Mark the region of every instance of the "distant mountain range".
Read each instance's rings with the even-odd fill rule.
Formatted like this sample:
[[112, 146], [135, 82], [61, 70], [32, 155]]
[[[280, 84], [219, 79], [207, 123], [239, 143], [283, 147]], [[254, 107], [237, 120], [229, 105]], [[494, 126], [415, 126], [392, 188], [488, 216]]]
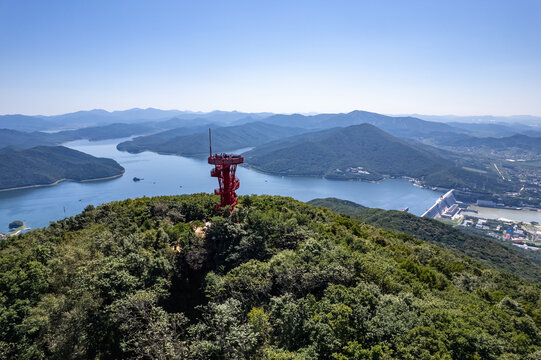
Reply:
[[491, 137], [481, 138], [468, 136], [458, 137], [452, 139], [448, 139], [444, 144], [445, 145], [453, 147], [478, 148], [487, 148], [493, 150], [508, 150], [515, 149], [541, 154], [541, 137], [534, 137], [519, 134], [500, 138]]
[[[131, 141], [121, 143], [116, 147], [122, 151], [126, 151], [136, 153], [148, 150], [160, 153], [181, 155], [186, 156], [199, 156], [209, 154], [209, 149], [208, 128], [194, 127], [189, 128], [181, 128], [167, 131], [152, 135], [137, 138]], [[264, 122], [254, 122], [241, 125], [225, 127], [217, 127], [213, 129], [213, 137], [212, 148], [213, 152], [222, 152], [231, 151], [242, 148], [258, 146], [275, 140], [303, 133], [308, 131], [304, 129], [272, 125]]]
[[386, 176], [399, 177], [405, 176], [419, 179], [428, 185], [449, 188], [464, 188], [477, 191], [484, 189], [497, 189], [510, 185], [499, 183], [494, 176], [470, 171], [455, 165], [452, 161], [439, 155], [443, 151], [419, 145], [395, 137], [370, 124], [361, 124], [288, 138], [261, 146], [244, 154], [247, 165], [265, 172], [282, 175], [297, 176], [323, 176], [328, 178], [345, 179], [378, 180]]
[[521, 124], [541, 127], [541, 116], [522, 115], [500, 116], [485, 115], [475, 116], [440, 115], [411, 114], [407, 116], [411, 116], [429, 121], [434, 121], [450, 123], [461, 123], [484, 124], [490, 125], [491, 124], [505, 123], [510, 124]]
[[201, 112], [197, 112], [173, 110], [163, 110], [151, 108], [143, 109], [134, 108], [129, 110], [109, 112], [105, 110], [98, 109], [87, 111], [81, 111], [59, 115], [47, 116], [38, 115], [34, 116], [21, 115], [17, 114], [13, 115], [0, 115], [0, 128], [10, 129], [22, 131], [39, 131], [57, 129], [74, 129], [92, 126], [101, 126], [116, 123], [154, 123], [175, 119], [178, 121], [185, 121], [198, 119], [208, 122], [217, 122], [227, 124], [240, 120], [248, 118], [252, 121], [273, 115], [270, 113], [245, 113], [234, 111], [229, 112], [223, 111]]
[[[0, 115], [0, 148], [10, 146], [25, 149], [40, 145], [51, 146], [78, 139], [98, 140], [148, 134], [119, 144], [117, 149], [134, 153], [146, 151], [187, 156], [202, 156], [208, 153], [208, 127], [214, 128], [213, 147], [214, 152], [225, 152], [250, 147], [257, 147], [246, 154], [247, 165], [266, 172], [285, 175], [306, 175], [342, 179], [378, 180], [388, 176], [415, 178], [430, 186], [461, 189], [479, 194], [491, 194], [514, 191], [514, 184], [503, 182], [486, 166], [474, 171], [479, 162], [476, 158], [461, 159], [458, 155], [431, 146], [450, 147], [485, 147], [489, 149], [515, 148], [525, 151], [541, 153], [539, 142], [541, 135], [537, 127], [519, 124], [498, 124], [426, 121], [415, 117], [394, 117], [358, 110], [343, 114], [320, 114], [314, 115], [229, 112], [217, 111], [207, 113], [172, 110], [149, 109], [117, 111], [93, 110], [53, 116]], [[49, 129], [66, 129], [55, 133]], [[31, 131], [36, 129], [48, 131]]]
[[446, 132], [463, 133], [466, 131], [441, 123], [425, 121], [417, 118], [409, 117], [394, 117], [363, 111], [356, 110], [346, 114], [323, 114], [308, 116], [299, 114], [287, 115], [274, 115], [263, 119], [261, 121], [282, 126], [290, 126], [311, 129], [325, 129], [337, 127], [343, 127], [365, 123], [373, 125], [395, 136], [409, 138], [417, 138], [437, 132]]
[[126, 137], [146, 133], [154, 132], [157, 130], [150, 126], [142, 124], [112, 124], [103, 126], [82, 128], [75, 130], [69, 130], [52, 133], [40, 132], [25, 132], [8, 129], [0, 129], [0, 147], [13, 146], [20, 148], [29, 148], [41, 145], [57, 145], [69, 141], [84, 139], [88, 139], [92, 141]]
[[[541, 118], [524, 116], [504, 118], [496, 117], [472, 117], [474, 124], [465, 124], [464, 120], [469, 118], [455, 117], [420, 116], [390, 116], [358, 110], [346, 113], [308, 115], [296, 114], [249, 113], [233, 111], [191, 112], [193, 111], [163, 110], [151, 108], [143, 109], [136, 108], [127, 110], [111, 112], [99, 109], [51, 116], [4, 115], [0, 117], [0, 128], [24, 131], [38, 131], [58, 129], [75, 129], [92, 126], [101, 126], [117, 123], [127, 123], [144, 124], [162, 129], [169, 129], [206, 123], [219, 124], [223, 126], [230, 125], [239, 125], [251, 122], [262, 121], [276, 125], [312, 129], [321, 129], [335, 127], [341, 127], [366, 123], [374, 125], [395, 136], [419, 139], [439, 133], [450, 133], [467, 134], [475, 136], [507, 136], [528, 131], [541, 131]], [[525, 125], [518, 124], [517, 119], [522, 121]], [[500, 120], [497, 125], [494, 119]], [[509, 123], [503, 124], [507, 118]], [[445, 119], [448, 123], [441, 122]]]
[[124, 168], [112, 159], [98, 158], [75, 150], [60, 146], [40, 146], [29, 149], [22, 150], [6, 147], [0, 150], [0, 190], [36, 186], [50, 185], [62, 180], [81, 181], [109, 178], [123, 175]]

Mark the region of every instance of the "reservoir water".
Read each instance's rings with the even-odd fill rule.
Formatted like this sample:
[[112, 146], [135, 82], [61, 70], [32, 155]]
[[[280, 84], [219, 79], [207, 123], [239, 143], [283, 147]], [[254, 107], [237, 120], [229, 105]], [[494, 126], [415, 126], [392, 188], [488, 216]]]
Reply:
[[[217, 185], [217, 180], [209, 176], [211, 167], [205, 160], [168, 155], [161, 155], [148, 152], [133, 154], [118, 151], [115, 145], [126, 139], [115, 139], [106, 141], [92, 142], [84, 140], [67, 143], [66, 146], [95, 156], [113, 158], [127, 170], [122, 177], [110, 180], [87, 182], [83, 183], [63, 182], [54, 186], [0, 192], [0, 232], [7, 231], [8, 223], [14, 220], [24, 220], [28, 227], [35, 228], [47, 226], [51, 222], [79, 213], [88, 205], [97, 205], [111, 201], [148, 196], [186, 194], [205, 192], [212, 192]], [[241, 167], [236, 170], [240, 181], [239, 194], [265, 194], [289, 196], [302, 201], [306, 201], [320, 197], [333, 197], [349, 200], [370, 207], [399, 210], [408, 206], [413, 214], [420, 215], [436, 201], [441, 193], [413, 186], [408, 180], [392, 179], [374, 183], [351, 181], [336, 181], [312, 177], [284, 177], [265, 174]], [[133, 177], [143, 178], [142, 182], [133, 182]]]
[[534, 222], [541, 223], [541, 211], [515, 210], [495, 208], [491, 208], [475, 206], [471, 206], [468, 208], [477, 211], [477, 213], [466, 213], [469, 215], [475, 217], [489, 219], [506, 219], [514, 221], [530, 222]]

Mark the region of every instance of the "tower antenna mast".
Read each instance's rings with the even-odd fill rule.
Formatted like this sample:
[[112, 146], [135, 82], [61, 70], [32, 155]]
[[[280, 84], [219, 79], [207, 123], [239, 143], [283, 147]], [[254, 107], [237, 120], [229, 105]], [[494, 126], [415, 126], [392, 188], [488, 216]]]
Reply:
[[211, 129], [209, 126], [209, 154], [212, 158], [212, 153], [211, 138]]

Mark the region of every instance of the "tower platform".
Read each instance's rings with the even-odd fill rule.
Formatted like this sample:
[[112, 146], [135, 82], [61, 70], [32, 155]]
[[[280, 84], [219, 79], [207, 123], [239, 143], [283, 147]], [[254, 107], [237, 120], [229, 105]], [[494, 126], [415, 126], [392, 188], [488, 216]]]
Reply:
[[218, 210], [227, 206], [230, 206], [230, 212], [232, 212], [234, 208], [238, 203], [238, 196], [235, 191], [239, 188], [240, 182], [236, 175], [236, 171], [237, 165], [243, 163], [244, 159], [242, 155], [221, 153], [217, 154], [212, 154], [211, 135], [211, 131], [209, 127], [209, 145], [210, 153], [208, 159], [208, 163], [215, 166], [211, 171], [211, 176], [218, 178], [219, 188], [214, 190], [215, 195], [220, 195], [220, 203], [215, 205], [215, 209]]

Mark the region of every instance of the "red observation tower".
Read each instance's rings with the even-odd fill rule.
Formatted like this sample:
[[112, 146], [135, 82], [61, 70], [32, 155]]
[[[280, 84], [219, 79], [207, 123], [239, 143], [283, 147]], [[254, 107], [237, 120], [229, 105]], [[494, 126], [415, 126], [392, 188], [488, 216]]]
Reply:
[[215, 189], [214, 193], [221, 196], [220, 203], [215, 205], [215, 209], [218, 210], [226, 206], [230, 205], [230, 211], [231, 213], [238, 202], [238, 196], [235, 192], [239, 187], [240, 183], [235, 174], [236, 172], [237, 165], [244, 162], [243, 156], [235, 154], [227, 154], [223, 153], [219, 154], [213, 154], [211, 144], [211, 131], [209, 127], [209, 141], [210, 155], [208, 158], [208, 163], [215, 166], [211, 171], [211, 177], [218, 177], [219, 189]]

